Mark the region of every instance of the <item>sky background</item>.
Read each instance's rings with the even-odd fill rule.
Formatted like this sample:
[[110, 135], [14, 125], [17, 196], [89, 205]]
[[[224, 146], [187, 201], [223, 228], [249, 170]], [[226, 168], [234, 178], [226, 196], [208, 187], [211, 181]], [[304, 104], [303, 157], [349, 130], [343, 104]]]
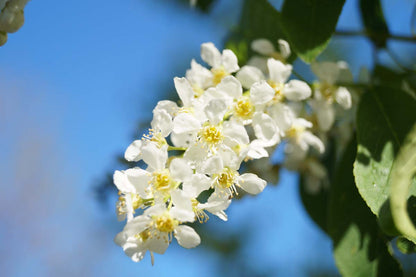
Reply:
[[[156, 255], [153, 268], [148, 255], [140, 264], [133, 263], [113, 241], [114, 235], [122, 229], [123, 223], [117, 222], [112, 202], [106, 206], [98, 202], [94, 195], [94, 188], [116, 165], [115, 157], [123, 152], [132, 140], [139, 137], [138, 123], [149, 122], [154, 105], [173, 90], [173, 76], [183, 76], [193, 57], [199, 59], [200, 43], [211, 41], [221, 48], [223, 40], [231, 26], [237, 22], [242, 1], [220, 0], [209, 15], [203, 14], [173, 0], [126, 0], [122, 1], [92, 0], [54, 1], [30, 1], [25, 10], [25, 24], [17, 33], [9, 35], [9, 40], [0, 50], [0, 173], [2, 177], [0, 200], [0, 275], [5, 276], [163, 276], [169, 275], [196, 276], [213, 276], [224, 272], [224, 260], [217, 254], [202, 247], [186, 251], [174, 242], [164, 255]], [[261, 274], [271, 274], [281, 276], [309, 276], [311, 272], [322, 269], [335, 275], [336, 270], [332, 256], [331, 242], [308, 217], [298, 196], [297, 175], [283, 170], [278, 186], [268, 186], [262, 194], [234, 202], [228, 210], [229, 222], [211, 220], [206, 227], [214, 232], [232, 234], [239, 230], [247, 230], [239, 261]], [[372, 61], [370, 44], [364, 39], [343, 38], [331, 43], [333, 48], [341, 44], [354, 55], [345, 56], [357, 77], [360, 66], [370, 66]], [[410, 34], [410, 14], [415, 1], [402, 0], [399, 5], [389, 5], [385, 13], [392, 32]], [[357, 1], [348, 0], [345, 6], [337, 28], [360, 30], [361, 25], [357, 10]], [[392, 47], [400, 58], [406, 61], [407, 45], [394, 43]], [[273, 1], [277, 7], [281, 1]]]

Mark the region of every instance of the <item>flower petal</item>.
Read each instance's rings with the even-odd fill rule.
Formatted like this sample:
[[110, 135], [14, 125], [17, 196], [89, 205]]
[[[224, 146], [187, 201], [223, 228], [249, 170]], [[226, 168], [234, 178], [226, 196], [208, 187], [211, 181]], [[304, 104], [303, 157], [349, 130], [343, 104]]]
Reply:
[[229, 73], [232, 73], [238, 70], [239, 69], [238, 60], [236, 56], [231, 50], [227, 49], [224, 49], [222, 53], [222, 65], [223, 65], [225, 70]]
[[271, 115], [273, 119], [274, 119], [280, 130], [283, 133], [291, 127], [294, 120], [295, 116], [292, 110], [287, 105], [280, 103], [276, 103], [271, 107], [270, 112]]
[[263, 191], [267, 184], [267, 182], [256, 175], [251, 173], [245, 173], [240, 176], [238, 184], [242, 189], [251, 194], [255, 195]]
[[311, 68], [312, 70], [319, 79], [321, 81], [327, 82], [327, 83], [331, 84], [335, 84], [337, 80], [339, 73], [339, 67], [336, 63], [332, 62], [323, 62], [317, 63], [319, 62], [315, 62], [311, 64]]
[[241, 83], [244, 88], [249, 89], [254, 83], [264, 79], [264, 76], [261, 70], [256, 67], [247, 65], [245, 66], [244, 66], [237, 72], [236, 77]]
[[153, 119], [151, 123], [151, 125], [152, 129], [156, 132], [160, 132], [163, 137], [167, 137], [173, 129], [173, 125], [172, 118], [166, 111], [162, 110], [154, 110], [153, 113]]
[[285, 83], [288, 78], [291, 74], [292, 70], [292, 66], [283, 64], [281, 61], [270, 58], [270, 59], [267, 60], [267, 64], [269, 72], [270, 78], [273, 81], [277, 83]]
[[225, 76], [221, 81], [216, 87], [218, 91], [222, 94], [227, 95], [232, 98], [234, 99], [238, 99], [242, 94], [242, 86], [240, 82], [235, 77], [231, 76]]
[[309, 145], [316, 149], [320, 154], [324, 153], [325, 149], [325, 147], [323, 143], [319, 138], [308, 131], [304, 131], [302, 134], [302, 138], [301, 139], [307, 143]]
[[253, 41], [252, 40], [251, 46], [252, 50], [256, 52], [265, 56], [269, 56], [273, 54], [276, 51], [274, 46], [269, 40], [262, 38], [261, 39], [257, 39]]
[[336, 90], [335, 95], [335, 99], [337, 103], [341, 105], [344, 109], [350, 109], [352, 105], [352, 101], [350, 92], [344, 87], [340, 87]]
[[188, 194], [194, 198], [196, 198], [201, 192], [206, 190], [210, 188], [211, 186], [211, 178], [208, 177], [203, 174], [199, 174], [197, 173], [193, 175], [192, 176], [192, 177], [184, 182], [182, 186], [184, 191]]
[[261, 105], [265, 104], [271, 100], [272, 100], [275, 94], [274, 90], [266, 81], [262, 80], [262, 81], [257, 82], [252, 85], [250, 91], [250, 98], [254, 105]]
[[170, 162], [169, 169], [170, 173], [173, 178], [178, 181], [183, 181], [188, 178], [192, 176], [192, 170], [186, 160], [181, 158], [175, 158]]
[[210, 123], [215, 125], [221, 122], [223, 119], [227, 109], [227, 105], [226, 104], [223, 100], [219, 99], [214, 99], [210, 101], [209, 101], [208, 105], [205, 107], [204, 111]]
[[170, 136], [170, 140], [171, 139], [174, 146], [179, 147], [189, 147], [189, 146], [194, 144], [196, 140], [196, 134], [197, 132], [196, 131], [194, 132], [176, 133], [172, 132]]
[[224, 166], [222, 158], [219, 156], [212, 156], [204, 161], [201, 165], [200, 172], [204, 174], [215, 174], [221, 172]]
[[281, 56], [285, 59], [286, 59], [290, 56], [291, 52], [290, 47], [287, 41], [283, 40], [284, 39], [279, 39], [278, 41], [279, 49]]
[[253, 118], [253, 128], [255, 132], [256, 137], [261, 140], [264, 144], [266, 146], [272, 146], [280, 142], [280, 139], [279, 130], [277, 126], [272, 118], [266, 114], [262, 113], [256, 113]]
[[142, 196], [146, 195], [145, 191], [148, 185], [148, 183], [150, 179], [149, 173], [147, 171], [137, 167], [134, 168], [126, 169], [125, 173], [129, 181], [135, 188], [135, 192]]
[[129, 193], [134, 193], [136, 192], [135, 188], [129, 181], [125, 173], [121, 171], [116, 170], [113, 175], [113, 181], [117, 188], [120, 192]]
[[182, 78], [174, 77], [174, 82], [177, 93], [185, 107], [191, 106], [193, 97], [194, 96], [194, 92], [189, 82], [186, 78]]
[[194, 229], [189, 226], [185, 225], [180, 225], [175, 228], [175, 233], [174, 235], [180, 245], [185, 248], [191, 248], [195, 247], [200, 244], [201, 240], [199, 236]]
[[142, 140], [135, 140], [128, 146], [125, 152], [124, 157], [127, 161], [132, 162], [134, 161], [135, 162], [139, 161], [141, 158], [141, 154]]
[[283, 93], [288, 100], [293, 101], [299, 101], [304, 100], [310, 97], [312, 92], [311, 89], [305, 82], [297, 80], [291, 80], [286, 84], [284, 88]]
[[238, 123], [232, 120], [224, 122], [223, 127], [223, 135], [231, 138], [239, 144], [248, 144], [249, 142], [249, 137], [245, 128], [243, 124]]
[[206, 43], [201, 44], [201, 57], [206, 63], [215, 68], [220, 66], [221, 64], [221, 54], [214, 44], [210, 42]]
[[148, 143], [142, 147], [142, 158], [145, 163], [149, 165], [152, 169], [157, 170], [164, 168], [168, 157], [167, 148], [165, 147], [162, 149], [158, 147], [155, 143]]
[[198, 119], [195, 118], [192, 114], [188, 113], [180, 113], [174, 118], [173, 123], [173, 132], [178, 133], [176, 134], [183, 133], [187, 133], [192, 132], [199, 129], [199, 128], [201, 124]]
[[164, 254], [169, 245], [169, 240], [168, 233], [162, 232], [160, 232], [158, 236], [153, 236], [153, 237], [149, 239], [148, 245], [149, 251], [154, 252], [160, 254]]

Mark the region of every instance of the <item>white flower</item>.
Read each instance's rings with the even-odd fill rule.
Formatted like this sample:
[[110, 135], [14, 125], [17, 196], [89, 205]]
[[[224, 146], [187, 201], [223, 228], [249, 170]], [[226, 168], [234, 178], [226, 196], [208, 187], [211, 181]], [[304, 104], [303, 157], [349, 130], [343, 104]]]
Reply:
[[213, 75], [212, 82], [215, 85], [219, 84], [224, 77], [229, 75], [235, 72], [239, 69], [237, 57], [231, 50], [227, 49], [223, 50], [222, 55], [213, 43], [208, 42], [201, 45], [201, 56], [204, 61], [212, 67], [211, 71], [212, 71]]
[[196, 98], [197, 97], [203, 94], [204, 90], [212, 86], [213, 73], [211, 71], [199, 64], [194, 60], [192, 60], [191, 63], [191, 69], [186, 70], [186, 77], [190, 83], [195, 93]]
[[254, 195], [263, 191], [267, 183], [256, 175], [251, 173], [245, 173], [240, 175], [237, 170], [241, 163], [235, 163], [233, 159], [225, 158], [224, 156], [216, 155], [207, 159], [201, 168], [201, 172], [211, 176], [212, 181], [211, 186], [215, 189], [214, 194], [218, 195], [219, 198], [231, 197], [235, 194], [238, 194], [236, 187], [240, 187], [247, 192]]
[[164, 254], [172, 239], [172, 235], [175, 237], [180, 245], [186, 248], [192, 248], [200, 244], [200, 238], [193, 228], [186, 225], [181, 225], [182, 222], [192, 222], [195, 217], [190, 218], [188, 214], [182, 212], [180, 208], [176, 207], [168, 209], [163, 205], [156, 205], [144, 211], [144, 214], [137, 217], [128, 222], [124, 228], [115, 238], [115, 242], [122, 247], [126, 254], [132, 258], [132, 260], [137, 262], [143, 259], [146, 251], [154, 252], [160, 254]]
[[261, 38], [254, 40], [251, 44], [251, 49], [261, 55], [255, 55], [248, 61], [248, 65], [253, 66], [259, 69], [263, 72], [267, 72], [267, 59], [271, 57], [272, 58], [279, 60], [286, 63], [287, 58], [290, 56], [291, 52], [289, 45], [285, 40], [279, 39], [278, 42], [278, 46], [279, 50], [276, 50], [274, 46], [270, 41], [266, 39]]
[[311, 146], [321, 154], [325, 151], [325, 147], [323, 143], [319, 138], [314, 135], [309, 131], [306, 130], [312, 127], [312, 123], [302, 118], [297, 118], [293, 120], [291, 128], [286, 131], [286, 136], [288, 140], [288, 146], [286, 147], [291, 147], [291, 145], [298, 151], [297, 155], [302, 155], [300, 156], [306, 157], [307, 152]]
[[145, 183], [149, 181], [149, 177], [142, 169], [138, 168], [133, 168], [123, 171], [115, 171], [113, 178], [114, 183], [118, 189], [120, 195], [116, 210], [119, 221], [123, 220], [127, 217], [128, 221], [132, 219], [136, 209], [142, 207], [145, 203], [145, 199], [150, 197], [145, 191], [141, 183]]
[[314, 84], [314, 97], [310, 102], [312, 109], [316, 114], [319, 127], [323, 131], [327, 131], [331, 128], [335, 121], [335, 117], [336, 111], [334, 106], [334, 102], [346, 110], [351, 108], [352, 102], [351, 92], [347, 88], [335, 85], [338, 82], [352, 82], [352, 76], [345, 61], [336, 63], [330, 62], [323, 62], [321, 63], [314, 63], [310, 66], [319, 79], [319, 82]]

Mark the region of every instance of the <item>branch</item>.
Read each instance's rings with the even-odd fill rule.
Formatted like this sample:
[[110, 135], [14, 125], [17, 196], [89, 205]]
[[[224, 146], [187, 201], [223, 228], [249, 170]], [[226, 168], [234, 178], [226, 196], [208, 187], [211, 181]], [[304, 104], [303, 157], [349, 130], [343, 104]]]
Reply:
[[400, 35], [396, 34], [382, 33], [372, 33], [364, 31], [341, 30], [336, 30], [334, 34], [336, 36], [357, 36], [378, 37], [386, 37], [390, 39], [411, 42], [416, 42], [416, 36]]

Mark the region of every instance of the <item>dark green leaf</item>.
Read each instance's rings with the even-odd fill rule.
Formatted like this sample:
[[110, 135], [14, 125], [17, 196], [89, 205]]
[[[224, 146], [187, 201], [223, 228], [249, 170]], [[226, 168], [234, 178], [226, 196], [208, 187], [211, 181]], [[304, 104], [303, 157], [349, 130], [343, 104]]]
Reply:
[[380, 48], [384, 48], [386, 45], [387, 39], [389, 35], [389, 31], [383, 12], [380, 0], [360, 0], [360, 8], [362, 21], [364, 25], [365, 29], [369, 36], [369, 37], [376, 47]]
[[[397, 233], [392, 224], [388, 200], [390, 191], [388, 184], [388, 180], [394, 159], [406, 135], [416, 120], [416, 102], [411, 96], [399, 89], [376, 86], [363, 95], [357, 114], [357, 125], [358, 151], [354, 167], [355, 182], [360, 193], [373, 213], [379, 217], [380, 223], [385, 231], [392, 235], [396, 235]], [[412, 186], [410, 195], [416, 195], [416, 186]]]
[[286, 0], [283, 5], [281, 17], [282, 17], [282, 25], [291, 45], [296, 53], [306, 62], [312, 62], [326, 47], [335, 28], [345, 0]]
[[403, 276], [399, 263], [394, 259], [389, 250], [389, 243], [382, 233], [378, 226], [376, 216], [372, 214], [361, 197], [354, 183], [354, 176], [351, 174], [356, 152], [356, 142], [352, 141], [346, 150], [337, 168], [330, 190], [330, 196], [328, 220], [328, 231], [334, 243], [334, 256], [338, 267], [342, 276], [361, 276], [365, 277], [374, 276]]
[[196, 7], [202, 11], [206, 12], [210, 12], [208, 11], [210, 10], [212, 6], [215, 1], [216, 0], [198, 0], [196, 3]]
[[328, 203], [329, 199], [328, 190], [323, 188], [316, 193], [312, 194], [306, 190], [305, 186], [305, 182], [301, 177], [300, 186], [300, 195], [304, 206], [306, 210], [311, 218], [323, 231], [327, 232], [327, 223]]
[[[300, 195], [304, 206], [309, 215], [315, 222], [323, 231], [328, 232], [327, 228], [328, 214], [329, 190], [322, 184], [321, 189], [316, 193], [311, 193], [307, 191], [305, 181], [303, 177], [301, 177], [300, 184]], [[336, 150], [335, 145], [336, 143], [334, 139], [328, 141], [326, 148], [326, 154], [322, 160], [322, 163], [325, 167], [327, 171], [330, 181], [333, 177], [334, 169], [336, 162]]]

